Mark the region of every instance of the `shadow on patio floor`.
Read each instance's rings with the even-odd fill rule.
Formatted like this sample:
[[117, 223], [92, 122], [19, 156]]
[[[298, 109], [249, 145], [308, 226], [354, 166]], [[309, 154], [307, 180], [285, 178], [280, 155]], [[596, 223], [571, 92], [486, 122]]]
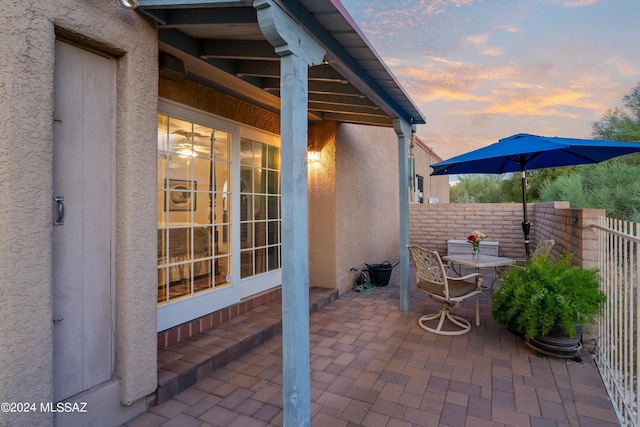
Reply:
[[[514, 426], [617, 426], [618, 422], [598, 373], [588, 352], [582, 350], [582, 363], [551, 357], [540, 357], [527, 348], [523, 339], [510, 333], [491, 318], [490, 296], [488, 292], [480, 298], [481, 325], [465, 335], [455, 337], [437, 336], [418, 328], [417, 320], [423, 313], [436, 311], [436, 305], [414, 287], [415, 279], [411, 277], [409, 313], [399, 311], [399, 268], [395, 267], [389, 285], [366, 293], [348, 292], [310, 316], [311, 366], [311, 425], [316, 426]], [[283, 424], [282, 401], [282, 335], [277, 335], [229, 363], [166, 402], [153, 408], [126, 424], [127, 427], [156, 426], [279, 426]], [[455, 313], [471, 320], [476, 315], [473, 297], [459, 306]]]

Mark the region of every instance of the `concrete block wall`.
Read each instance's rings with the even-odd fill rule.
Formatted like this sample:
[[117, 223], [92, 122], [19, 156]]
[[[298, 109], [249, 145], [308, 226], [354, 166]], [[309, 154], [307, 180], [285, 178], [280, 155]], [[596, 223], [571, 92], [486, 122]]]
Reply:
[[447, 251], [447, 239], [459, 239], [464, 240], [473, 230], [479, 230], [487, 235], [487, 241], [496, 241], [500, 242], [499, 255], [514, 258], [520, 258], [524, 252], [523, 237], [521, 226], [522, 218], [522, 205], [507, 203], [502, 204], [456, 203], [454, 204], [410, 204], [410, 243], [436, 250], [445, 255]]
[[[465, 239], [474, 230], [480, 230], [488, 236], [486, 241], [496, 241], [500, 243], [498, 255], [516, 259], [524, 258], [524, 238], [521, 225], [523, 217], [521, 204], [510, 203], [494, 204], [469, 203], [432, 205], [426, 204], [410, 204], [410, 243], [437, 250], [442, 254], [447, 254], [447, 239]], [[596, 267], [597, 257], [597, 247], [596, 234], [589, 229], [589, 225], [597, 223], [597, 218], [605, 215], [604, 209], [569, 209], [569, 202], [549, 202], [527, 205], [528, 217], [532, 225], [530, 233], [530, 247], [532, 252], [539, 241], [553, 238], [556, 242], [555, 252], [560, 253], [564, 251], [574, 253], [574, 262], [587, 268]]]
[[588, 227], [592, 224], [596, 224], [599, 218], [606, 215], [605, 209], [571, 209], [568, 202], [549, 202], [535, 204], [535, 220], [540, 234], [539, 239], [553, 239], [557, 242], [556, 252], [565, 251], [574, 254], [573, 262], [586, 268], [597, 268], [597, 235]]

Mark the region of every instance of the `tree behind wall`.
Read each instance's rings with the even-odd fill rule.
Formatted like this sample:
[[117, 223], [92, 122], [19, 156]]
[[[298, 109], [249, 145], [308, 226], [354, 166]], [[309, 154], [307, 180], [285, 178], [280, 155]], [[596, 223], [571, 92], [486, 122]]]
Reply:
[[[610, 217], [640, 222], [640, 154], [632, 154], [595, 165], [571, 166], [527, 171], [527, 200], [531, 203], [541, 201], [569, 201], [572, 208], [604, 208]], [[521, 178], [519, 172], [504, 176], [471, 175], [461, 176], [459, 184], [451, 188], [451, 203], [472, 203], [521, 202]], [[598, 139], [631, 142], [640, 142], [640, 83], [631, 92], [623, 97], [623, 106], [610, 110], [598, 121], [594, 123], [592, 137]]]
[[[547, 181], [552, 181], [565, 174], [570, 173], [576, 169], [572, 165], [565, 167], [561, 167], [532, 170], [527, 171], [527, 202], [532, 203], [540, 201], [540, 191]], [[508, 174], [508, 177], [500, 182], [500, 188], [503, 202], [522, 202], [522, 185], [520, 172]]]
[[605, 209], [609, 217], [631, 221], [640, 223], [640, 164], [631, 164], [623, 159], [614, 159], [599, 164], [580, 166], [576, 172], [562, 176], [542, 187], [541, 196], [541, 201], [569, 201], [571, 208], [601, 208]]
[[[546, 181], [541, 190], [541, 201], [569, 200], [572, 208], [605, 208], [609, 217], [640, 222], [640, 154], [631, 154], [593, 165], [585, 165], [578, 167], [571, 173], [561, 176], [553, 181]], [[592, 136], [596, 139], [613, 140], [629, 142], [640, 142], [640, 84], [623, 97], [623, 106], [610, 110], [598, 121], [594, 123]]]
[[[522, 203], [522, 186], [520, 172], [499, 175], [464, 175], [460, 177], [457, 185], [451, 187], [450, 197], [451, 203]], [[540, 190], [546, 181], [552, 180], [573, 170], [575, 167], [561, 167], [527, 171], [527, 199], [530, 204], [540, 201]]]
[[452, 203], [501, 203], [500, 187], [499, 183], [501, 175], [463, 175], [459, 177], [459, 182], [450, 188], [450, 199]]
[[640, 142], [640, 84], [638, 84], [631, 92], [623, 97], [623, 107], [618, 107], [605, 113], [604, 117], [598, 121], [593, 126], [593, 137], [597, 139], [622, 141], [631, 142]]

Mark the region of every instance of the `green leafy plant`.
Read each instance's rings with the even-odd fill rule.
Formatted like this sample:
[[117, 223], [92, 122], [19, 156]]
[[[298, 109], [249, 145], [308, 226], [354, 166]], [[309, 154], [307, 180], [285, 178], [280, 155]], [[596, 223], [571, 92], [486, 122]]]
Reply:
[[605, 300], [605, 295], [599, 288], [600, 281], [598, 269], [585, 269], [572, 264], [570, 254], [561, 257], [556, 261], [544, 256], [536, 257], [520, 268], [512, 268], [502, 275], [499, 289], [495, 291], [492, 297], [492, 314], [497, 322], [507, 326], [515, 332], [523, 334], [527, 339], [546, 334], [557, 324], [561, 324], [569, 335], [576, 335], [575, 324], [583, 324], [591, 320], [600, 313], [602, 304]]
[[540, 190], [540, 200], [547, 201], [563, 200], [569, 201], [572, 208], [605, 208], [608, 217], [640, 222], [640, 181], [636, 178], [640, 173], [640, 163], [633, 163], [632, 156], [628, 155], [619, 158], [613, 159], [595, 165], [582, 165], [575, 168], [573, 173], [560, 176], [556, 180], [546, 182]]

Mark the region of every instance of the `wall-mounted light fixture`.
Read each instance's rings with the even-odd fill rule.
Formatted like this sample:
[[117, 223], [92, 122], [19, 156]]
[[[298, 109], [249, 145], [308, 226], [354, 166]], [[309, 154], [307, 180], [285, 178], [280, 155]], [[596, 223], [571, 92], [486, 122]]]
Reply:
[[317, 136], [315, 131], [309, 135], [309, 139], [307, 143], [307, 156], [308, 164], [316, 163], [320, 163], [321, 159], [321, 155], [320, 151], [316, 146], [316, 140]]
[[133, 9], [137, 8], [139, 4], [139, 0], [116, 0], [116, 3], [120, 6], [127, 9]]
[[321, 161], [321, 152], [316, 150], [312, 148], [310, 148], [307, 153], [308, 163], [320, 163]]

